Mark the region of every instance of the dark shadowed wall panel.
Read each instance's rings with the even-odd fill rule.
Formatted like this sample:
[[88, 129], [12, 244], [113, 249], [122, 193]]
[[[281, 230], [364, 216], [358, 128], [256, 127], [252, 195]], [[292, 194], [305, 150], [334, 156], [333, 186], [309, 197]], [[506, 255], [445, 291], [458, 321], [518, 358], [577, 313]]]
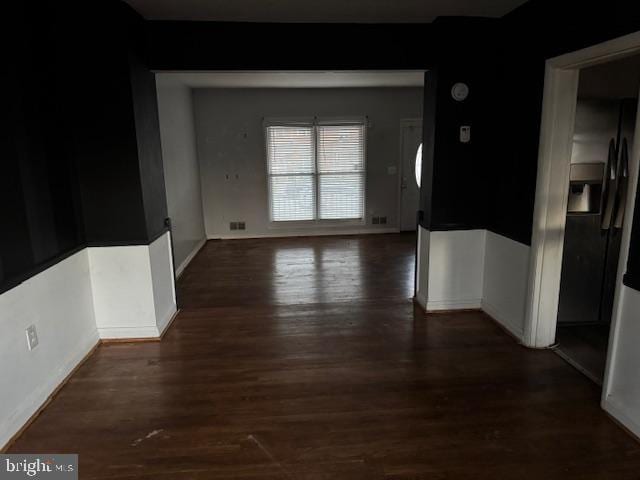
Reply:
[[155, 77], [145, 66], [138, 53], [132, 53], [130, 57], [131, 81], [133, 96], [133, 107], [138, 149], [138, 158], [145, 215], [145, 220], [148, 239], [156, 239], [165, 229], [165, 220], [167, 216], [167, 208], [158, 113], [158, 107]]
[[0, 191], [4, 226], [0, 241], [0, 256], [3, 264], [0, 280], [0, 289], [4, 290], [21, 281], [42, 265], [46, 265], [57, 257], [75, 249], [83, 243], [81, 215], [74, 163], [68, 152], [69, 144], [66, 139], [67, 124], [64, 113], [64, 104], [56, 94], [58, 84], [55, 46], [49, 40], [56, 29], [50, 11], [44, 10], [35, 18], [23, 4], [6, 10], [8, 21], [3, 33], [5, 52], [2, 76], [2, 170], [0, 174]]
[[145, 244], [163, 232], [166, 209], [154, 81], [143, 54], [144, 21], [124, 3], [98, 0], [94, 2], [71, 1], [53, 5], [44, 2], [12, 4], [5, 10], [6, 28], [1, 32], [5, 54], [2, 75], [2, 169], [0, 176], [0, 197], [6, 226], [0, 239], [0, 292], [8, 289], [86, 245]]
[[[495, 190], [492, 212], [489, 219], [489, 228], [495, 232], [529, 244], [531, 235], [544, 81], [545, 59], [593, 45], [640, 30], [640, 3], [623, 0], [613, 0], [605, 2], [584, 2], [576, 0], [557, 2], [550, 0], [532, 0], [505, 17], [502, 23], [504, 41], [499, 53], [503, 60], [496, 85], [508, 95], [510, 90], [517, 89], [515, 93], [496, 105], [504, 122], [504, 149], [496, 163], [497, 169], [492, 186]], [[640, 232], [640, 220], [636, 218], [633, 225], [633, 238], [630, 249], [629, 270], [628, 279], [640, 276]]]

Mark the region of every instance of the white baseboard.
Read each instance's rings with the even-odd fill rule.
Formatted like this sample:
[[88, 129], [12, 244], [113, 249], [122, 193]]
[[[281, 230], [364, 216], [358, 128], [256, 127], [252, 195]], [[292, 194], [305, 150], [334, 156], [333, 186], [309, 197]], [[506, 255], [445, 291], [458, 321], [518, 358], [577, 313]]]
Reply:
[[95, 347], [99, 342], [98, 336], [95, 331], [77, 343], [79, 348], [69, 356], [65, 360], [62, 365], [48, 380], [42, 387], [34, 391], [26, 398], [21, 402], [19, 407], [0, 425], [0, 452], [9, 441], [20, 431], [49, 399], [64, 381]]
[[163, 318], [158, 325], [159, 336], [162, 337], [175, 318], [176, 318], [179, 312], [179, 310], [175, 310]]
[[627, 430], [640, 441], [640, 424], [635, 421], [626, 414], [623, 407], [617, 404], [610, 394], [606, 399], [602, 401], [602, 408]]
[[456, 310], [477, 309], [481, 308], [481, 299], [461, 299], [459, 300], [448, 300], [428, 301], [426, 304], [426, 311], [431, 312], [449, 310]]
[[178, 314], [180, 310], [175, 310], [164, 317], [157, 326], [131, 327], [103, 327], [98, 329], [99, 337], [102, 340], [121, 340], [152, 339], [160, 339], [171, 324]]
[[495, 320], [502, 326], [512, 335], [516, 338], [521, 342], [523, 342], [524, 336], [524, 331], [519, 327], [515, 325], [513, 319], [509, 318], [509, 316], [500, 311], [500, 309], [492, 305], [483, 299], [481, 302], [481, 309]]
[[190, 263], [193, 259], [206, 243], [207, 239], [203, 238], [198, 242], [194, 248], [190, 253], [176, 269], [176, 277], [179, 278]]
[[243, 235], [234, 234], [214, 235], [208, 236], [209, 240], [247, 239], [271, 238], [294, 237], [323, 236], [351, 235], [372, 234], [377, 234], [398, 233], [401, 231], [396, 227], [390, 227], [388, 228], [366, 228], [332, 229], [311, 229], [303, 231], [282, 231], [274, 230], [267, 233], [257, 234], [248, 233]]
[[157, 326], [153, 325], [153, 326], [120, 327], [102, 327], [97, 329], [101, 340], [107, 340], [136, 339], [149, 338], [151, 339], [160, 338], [161, 332]]
[[426, 299], [421, 293], [417, 292], [416, 291], [415, 297], [414, 297], [418, 304], [426, 311], [427, 309], [427, 303], [428, 303]]
[[481, 299], [450, 300], [428, 301], [424, 295], [419, 292], [416, 292], [414, 299], [426, 312], [434, 312], [452, 310], [458, 310], [479, 309], [481, 305]]

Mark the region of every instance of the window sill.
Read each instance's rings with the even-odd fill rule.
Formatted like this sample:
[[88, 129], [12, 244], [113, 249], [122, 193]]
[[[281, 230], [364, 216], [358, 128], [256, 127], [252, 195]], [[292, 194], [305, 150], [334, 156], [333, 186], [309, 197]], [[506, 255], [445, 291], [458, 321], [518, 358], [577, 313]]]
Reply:
[[271, 221], [269, 224], [269, 230], [298, 229], [329, 228], [354, 227], [361, 227], [366, 225], [365, 219], [348, 219], [346, 220], [321, 220], [299, 221]]

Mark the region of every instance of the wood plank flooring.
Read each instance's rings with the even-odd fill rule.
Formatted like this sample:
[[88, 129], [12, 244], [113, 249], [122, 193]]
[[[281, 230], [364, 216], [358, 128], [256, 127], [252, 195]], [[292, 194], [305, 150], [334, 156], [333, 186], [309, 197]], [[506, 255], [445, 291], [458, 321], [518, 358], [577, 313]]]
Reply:
[[416, 236], [412, 234], [393, 235], [303, 237], [249, 240], [209, 241], [181, 278], [179, 289], [181, 305], [187, 308], [217, 306], [279, 305], [331, 303], [388, 298], [408, 299], [413, 295]]
[[100, 347], [10, 450], [14, 452], [79, 452], [81, 479], [368, 479], [623, 479], [640, 479], [640, 446], [599, 409], [599, 389], [551, 351], [530, 351], [518, 345], [481, 312], [426, 315], [411, 303], [414, 235], [381, 235], [375, 236], [209, 242], [179, 282], [183, 310], [161, 343], [119, 344]]
[[556, 352], [584, 373], [599, 385], [603, 382], [605, 371], [609, 337], [610, 325], [605, 324], [603, 325], [562, 325], [558, 326], [556, 334], [556, 341], [557, 343]]

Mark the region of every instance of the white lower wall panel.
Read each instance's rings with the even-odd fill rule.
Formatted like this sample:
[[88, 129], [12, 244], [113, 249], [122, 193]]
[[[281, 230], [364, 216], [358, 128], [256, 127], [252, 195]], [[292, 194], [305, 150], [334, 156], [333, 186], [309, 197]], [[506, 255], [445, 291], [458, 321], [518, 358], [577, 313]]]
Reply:
[[148, 247], [144, 245], [130, 246], [94, 247], [88, 248], [90, 261], [96, 322], [101, 338], [112, 338], [157, 336], [151, 272]]
[[530, 247], [492, 232], [488, 231], [486, 235], [482, 308], [486, 312], [519, 339], [523, 339], [524, 329]]
[[[88, 253], [86, 249], [67, 258], [12, 289], [0, 295], [0, 447], [7, 443], [42, 405], [60, 384], [99, 341], [94, 315], [91, 280]], [[28, 350], [25, 329], [35, 324], [39, 340], [38, 346], [32, 351]]]
[[417, 277], [416, 300], [424, 308], [429, 311], [481, 308], [519, 339], [523, 337], [524, 325], [525, 303], [527, 288], [530, 247], [486, 230], [471, 230], [432, 232], [420, 227], [418, 232]]
[[154, 303], [155, 319], [159, 334], [163, 332], [176, 312], [176, 303], [172, 254], [171, 247], [170, 235], [167, 233], [148, 246], [151, 272], [153, 299]]
[[604, 409], [612, 415], [637, 436], [640, 437], [640, 349], [639, 345], [640, 333], [640, 292], [621, 285], [620, 305], [616, 323], [615, 345], [609, 367], [610, 373], [609, 388], [603, 404]]
[[[420, 238], [421, 250], [418, 293], [417, 298], [422, 304], [426, 303], [426, 310], [442, 310], [480, 308], [481, 304], [483, 284], [485, 230], [440, 231], [436, 232], [421, 229]], [[424, 248], [428, 248], [428, 258], [423, 258]]]
[[89, 247], [95, 317], [100, 338], [107, 339], [136, 338], [158, 338], [176, 311], [176, 304], [173, 286], [173, 274], [169, 236], [167, 232], [149, 245], [98, 247]]
[[465, 230], [456, 231], [431, 232], [429, 242], [429, 268], [427, 310], [442, 310], [476, 308], [480, 308], [482, 295], [483, 281], [485, 230]]
[[416, 260], [417, 264], [416, 273], [416, 300], [426, 311], [427, 307], [428, 278], [429, 276], [429, 237], [430, 232], [422, 227], [418, 225], [418, 235]]
[[[158, 338], [176, 313], [176, 306], [170, 236], [166, 233], [148, 246], [91, 247], [76, 253], [31, 278], [0, 296], [0, 447], [6, 444], [23, 426], [98, 342], [100, 338]], [[28, 350], [26, 330], [31, 324], [36, 326], [39, 343], [32, 351]]]

